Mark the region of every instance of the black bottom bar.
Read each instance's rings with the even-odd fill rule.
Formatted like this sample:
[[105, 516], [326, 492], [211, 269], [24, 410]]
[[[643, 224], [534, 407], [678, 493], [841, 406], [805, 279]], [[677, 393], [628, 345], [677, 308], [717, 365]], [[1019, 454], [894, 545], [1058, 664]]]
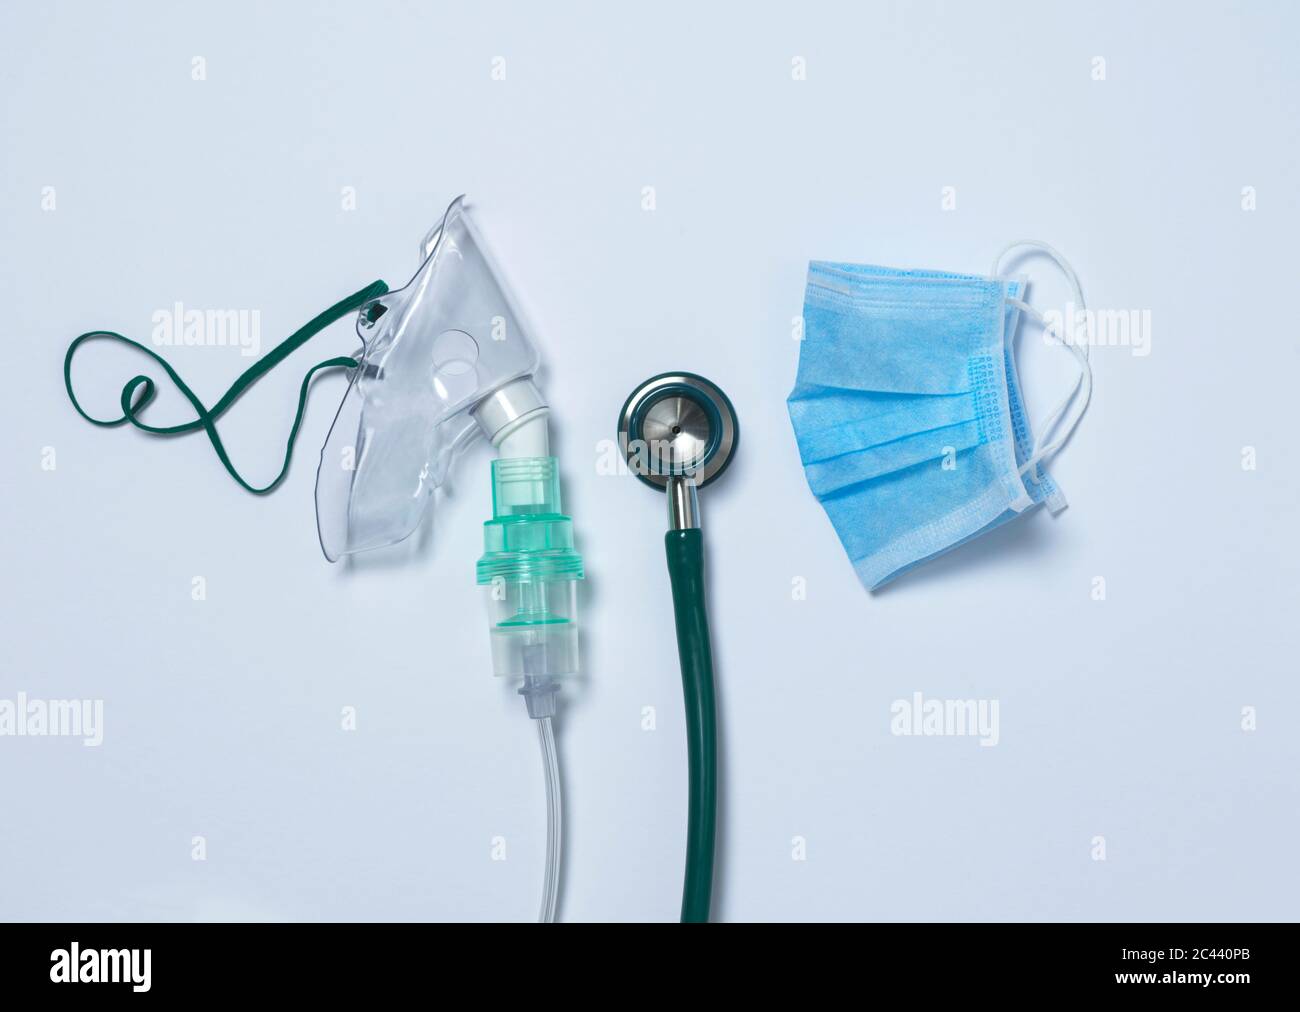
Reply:
[[903, 992], [926, 997], [951, 993], [984, 1000], [1008, 995], [1067, 996], [1098, 989], [1165, 989], [1221, 993], [1226, 989], [1288, 983], [1280, 956], [1293, 932], [1290, 925], [1144, 924], [744, 925], [707, 928], [561, 925], [555, 927], [403, 924], [60, 924], [0, 924], [0, 978], [7, 996], [100, 998], [109, 993], [205, 998], [287, 996], [337, 998], [409, 994], [413, 988], [429, 997], [450, 997], [447, 987], [468, 983], [487, 988], [476, 1000], [493, 1001], [511, 990], [606, 993], [622, 975], [629, 993], [645, 997], [677, 987], [684, 965], [704, 965], [719, 986], [783, 982], [819, 995], [832, 982], [860, 998]]

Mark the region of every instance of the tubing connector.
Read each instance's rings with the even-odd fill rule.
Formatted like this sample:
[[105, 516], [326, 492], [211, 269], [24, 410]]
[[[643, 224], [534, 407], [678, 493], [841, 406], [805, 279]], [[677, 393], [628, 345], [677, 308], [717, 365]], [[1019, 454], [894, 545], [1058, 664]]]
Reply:
[[534, 720], [556, 716], [557, 698], [560, 688], [558, 680], [550, 676], [525, 675], [523, 686], [517, 690], [518, 694], [524, 697], [529, 716]]
[[549, 452], [547, 422], [549, 408], [542, 393], [530, 377], [523, 377], [505, 384], [480, 401], [473, 409], [472, 414], [479, 426], [502, 457], [545, 457]]

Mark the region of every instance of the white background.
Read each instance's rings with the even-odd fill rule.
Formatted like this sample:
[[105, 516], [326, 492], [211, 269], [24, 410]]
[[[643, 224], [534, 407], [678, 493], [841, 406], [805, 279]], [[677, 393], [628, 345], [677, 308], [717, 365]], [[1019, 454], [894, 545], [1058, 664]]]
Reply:
[[[318, 449], [345, 383], [337, 374], [316, 384], [292, 472], [279, 492], [260, 500], [235, 487], [201, 435], [168, 441], [81, 421], [62, 392], [62, 355], [74, 335], [103, 326], [147, 342], [156, 308], [260, 308], [264, 351], [326, 305], [380, 276], [396, 287], [414, 271], [416, 243], [454, 195], [467, 191], [539, 331], [567, 497], [586, 562], [584, 679], [570, 691], [558, 732], [567, 788], [565, 919], [674, 919], [679, 905], [686, 781], [680, 690], [662, 549], [663, 501], [630, 477], [597, 473], [622, 399], [640, 379], [671, 367], [704, 373], [728, 390], [742, 418], [741, 454], [723, 481], [703, 493], [722, 731], [723, 789], [715, 914], [724, 919], [1084, 919], [1295, 918], [1297, 808], [1295, 322], [1298, 13], [1292, 4], [1021, 3], [739, 5], [255, 4], [10, 4], [0, 34], [3, 111], [0, 270], [6, 348], [0, 695], [105, 700], [105, 743], [0, 736], [0, 918], [531, 919], [540, 891], [545, 820], [536, 740], [520, 700], [490, 675], [485, 614], [472, 575], [490, 505], [485, 448], [462, 458], [427, 536], [407, 550], [330, 567], [317, 548], [311, 497]], [[810, 257], [982, 272], [1007, 240], [1049, 240], [1071, 257], [1094, 307], [1151, 310], [1151, 355], [1095, 350], [1096, 395], [1076, 438], [1052, 467], [1072, 507], [1012, 523], [872, 596], [863, 591], [802, 474], [784, 406], [799, 349], [791, 334]], [[257, 484], [275, 474], [303, 370], [357, 344], [342, 322], [259, 383], [220, 423], [236, 464]], [[1001, 742], [891, 736], [889, 704], [913, 694], [999, 700]], [[123, 348], [93, 349], [77, 364], [87, 408], [106, 416], [141, 361]], [[208, 404], [252, 361], [230, 348], [172, 348], [165, 353]], [[1041, 416], [1071, 376], [1067, 358], [1028, 333], [1020, 356], [1032, 417]], [[1067, 290], [1045, 260], [1025, 261], [1037, 304], [1059, 307]], [[159, 424], [193, 417], [166, 379], [148, 417]], [[357, 707], [357, 731], [339, 730], [343, 707]], [[1258, 730], [1242, 731], [1242, 707], [1256, 707]]]

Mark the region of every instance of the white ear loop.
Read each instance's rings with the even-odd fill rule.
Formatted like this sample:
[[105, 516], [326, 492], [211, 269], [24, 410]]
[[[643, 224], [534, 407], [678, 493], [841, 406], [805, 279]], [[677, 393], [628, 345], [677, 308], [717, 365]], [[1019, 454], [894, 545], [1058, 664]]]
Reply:
[[[1046, 334], [1073, 354], [1080, 367], [1079, 376], [1067, 394], [1035, 429], [1037, 435], [1032, 453], [1019, 470], [1022, 475], [1032, 469], [1034, 482], [1041, 480], [1036, 466], [1058, 451], [1069, 439], [1089, 406], [1092, 388], [1092, 374], [1087, 341], [1081, 345], [1056, 332], [1039, 311], [1020, 299], [1007, 298], [1005, 302], [1019, 309], [1044, 328]], [[1033, 240], [1019, 240], [1006, 246], [994, 261], [991, 273], [994, 277], [1000, 277], [1001, 264], [1010, 252], [1021, 247], [1028, 247], [1042, 251], [1058, 265], [1072, 286], [1079, 309], [1086, 309], [1082, 288], [1072, 267], [1058, 251], [1044, 242]], [[1077, 394], [1078, 398], [1077, 408], [1062, 434], [1055, 440], [1048, 442], [1048, 437], [1059, 423]]]

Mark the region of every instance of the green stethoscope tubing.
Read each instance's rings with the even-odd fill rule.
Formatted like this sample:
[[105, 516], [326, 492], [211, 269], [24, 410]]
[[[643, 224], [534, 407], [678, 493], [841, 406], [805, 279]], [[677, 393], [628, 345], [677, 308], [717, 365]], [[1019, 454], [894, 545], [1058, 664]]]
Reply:
[[702, 531], [698, 528], [668, 531], [664, 539], [672, 594], [685, 707], [688, 756], [688, 817], [686, 859], [681, 914], [682, 923], [708, 922], [711, 903], [716, 832], [717, 792], [717, 752], [714, 678], [705, 595]]

